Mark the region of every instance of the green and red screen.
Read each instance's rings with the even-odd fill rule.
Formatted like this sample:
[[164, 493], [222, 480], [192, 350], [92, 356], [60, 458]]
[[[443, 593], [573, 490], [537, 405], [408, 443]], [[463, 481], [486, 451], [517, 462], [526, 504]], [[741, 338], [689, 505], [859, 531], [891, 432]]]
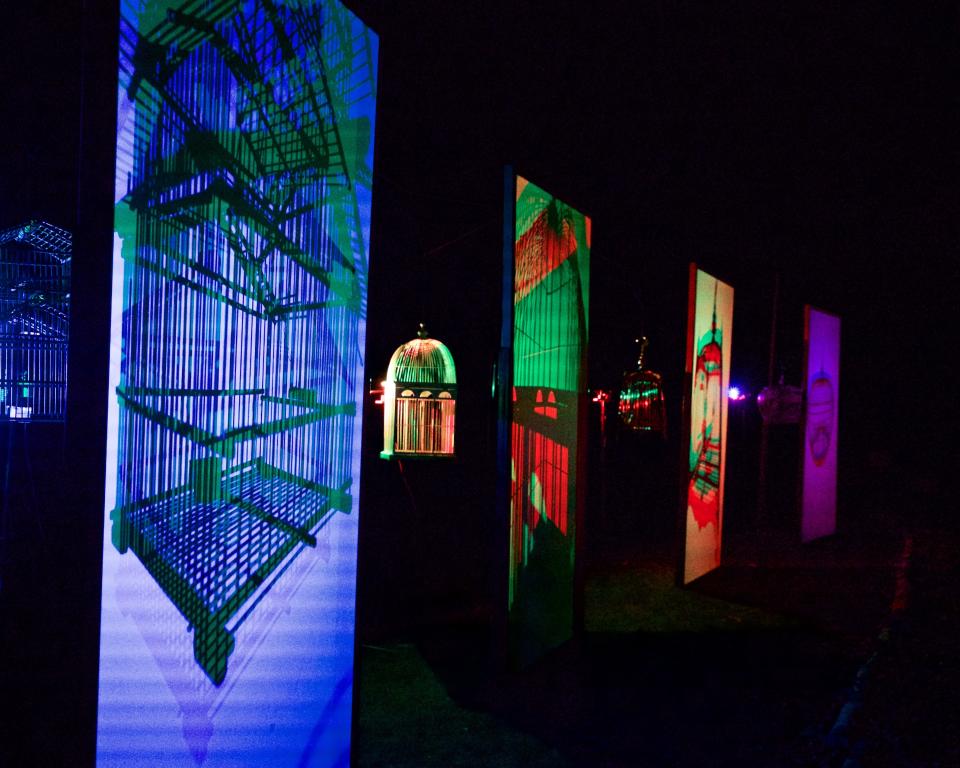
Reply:
[[508, 596], [511, 656], [523, 665], [571, 637], [573, 624], [574, 559], [578, 496], [578, 468], [584, 448], [581, 426], [586, 369], [591, 219], [519, 175], [515, 180], [515, 221], [512, 295], [513, 299], [512, 371], [510, 444], [511, 472]]

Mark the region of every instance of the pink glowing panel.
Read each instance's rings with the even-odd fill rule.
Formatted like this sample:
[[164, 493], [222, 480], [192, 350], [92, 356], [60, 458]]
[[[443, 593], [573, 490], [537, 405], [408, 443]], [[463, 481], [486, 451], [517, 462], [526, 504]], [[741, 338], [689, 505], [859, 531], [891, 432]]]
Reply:
[[807, 305], [805, 309], [805, 352], [803, 454], [803, 470], [801, 516], [801, 537], [804, 542], [833, 534], [836, 526], [838, 407], [841, 321], [839, 317]]
[[720, 566], [728, 402], [728, 393], [732, 337], [734, 290], [728, 285], [691, 265], [686, 370], [691, 382], [686, 498], [685, 542], [682, 581], [685, 584]]

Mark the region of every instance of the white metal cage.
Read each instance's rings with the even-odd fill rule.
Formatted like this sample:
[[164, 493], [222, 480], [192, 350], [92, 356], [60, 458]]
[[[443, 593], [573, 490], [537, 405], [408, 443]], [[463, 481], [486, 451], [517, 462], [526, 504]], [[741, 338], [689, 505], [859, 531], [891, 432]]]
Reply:
[[456, 393], [456, 373], [453, 358], [448, 348], [436, 339], [430, 339], [422, 324], [418, 337], [400, 346], [391, 357], [384, 386], [384, 449], [379, 456], [385, 459], [408, 457], [452, 457], [454, 453]]

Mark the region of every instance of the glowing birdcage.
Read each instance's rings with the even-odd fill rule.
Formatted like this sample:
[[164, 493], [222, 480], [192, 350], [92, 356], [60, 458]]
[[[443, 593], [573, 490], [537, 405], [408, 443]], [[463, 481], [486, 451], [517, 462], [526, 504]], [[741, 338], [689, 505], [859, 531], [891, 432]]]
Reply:
[[624, 372], [619, 398], [618, 412], [623, 425], [635, 431], [644, 432], [656, 432], [666, 437], [666, 412], [662, 378], [660, 374], [648, 369], [644, 365], [644, 356], [648, 343], [647, 337], [637, 340], [640, 346], [636, 370]]
[[380, 455], [383, 459], [410, 457], [452, 457], [454, 453], [456, 391], [456, 373], [453, 358], [447, 347], [439, 341], [429, 338], [422, 323], [418, 337], [400, 346], [391, 357], [384, 386], [384, 449]]
[[43, 221], [31, 221], [25, 224], [0, 231], [0, 419], [61, 421], [65, 418], [70, 299], [70, 271], [72, 251], [72, 234]]
[[784, 384], [782, 376], [780, 382], [763, 388], [756, 398], [758, 409], [764, 422], [770, 425], [798, 424], [800, 420], [802, 411], [802, 391], [800, 387]]

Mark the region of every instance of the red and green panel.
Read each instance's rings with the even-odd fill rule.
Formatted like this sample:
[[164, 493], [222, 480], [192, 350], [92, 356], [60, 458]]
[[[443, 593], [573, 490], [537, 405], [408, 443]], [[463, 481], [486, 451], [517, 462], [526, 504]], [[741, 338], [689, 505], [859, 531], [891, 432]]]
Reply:
[[590, 219], [569, 205], [518, 175], [515, 180], [515, 227], [513, 249], [513, 280], [512, 379], [510, 413], [510, 512], [508, 593], [510, 653], [516, 663], [526, 664], [570, 638], [573, 628], [574, 562], [579, 472], [582, 448], [582, 395], [585, 390], [589, 298]]

